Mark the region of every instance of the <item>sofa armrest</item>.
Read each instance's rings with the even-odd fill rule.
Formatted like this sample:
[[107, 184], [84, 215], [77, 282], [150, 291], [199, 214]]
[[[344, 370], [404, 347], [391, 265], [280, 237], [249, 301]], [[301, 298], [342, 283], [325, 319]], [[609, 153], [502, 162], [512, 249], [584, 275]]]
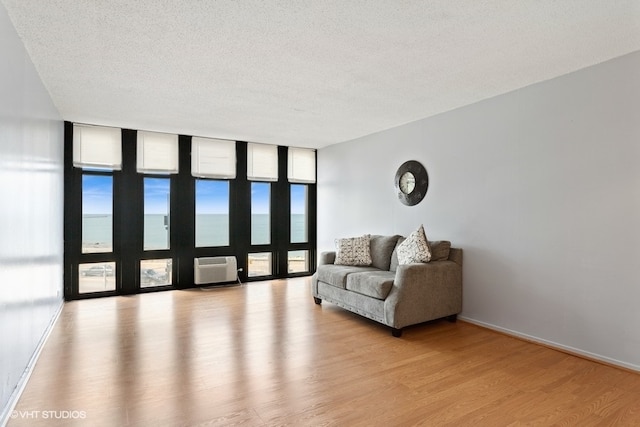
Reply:
[[[335, 260], [336, 255], [336, 251], [324, 251], [326, 252], [321, 252], [318, 258], [318, 266], [323, 265], [329, 264], [333, 264]], [[319, 296], [318, 291], [318, 272], [316, 271], [312, 276], [311, 285], [312, 295], [316, 298]], [[319, 300], [316, 300], [317, 304]]]
[[385, 312], [387, 323], [396, 328], [401, 328], [405, 326], [460, 313], [462, 309], [462, 266], [453, 261], [436, 261], [430, 263], [401, 265], [397, 268], [393, 286], [391, 291], [385, 302]]
[[325, 252], [321, 252], [319, 258], [319, 265], [329, 264], [333, 264], [335, 260], [336, 255], [336, 251], [327, 251]]

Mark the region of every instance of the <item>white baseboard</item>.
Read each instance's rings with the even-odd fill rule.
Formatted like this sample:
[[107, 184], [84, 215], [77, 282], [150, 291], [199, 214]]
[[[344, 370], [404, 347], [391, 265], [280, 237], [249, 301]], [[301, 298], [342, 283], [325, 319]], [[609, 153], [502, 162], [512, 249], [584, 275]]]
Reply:
[[605, 363], [606, 364], [617, 366], [622, 368], [640, 373], [640, 366], [583, 350], [551, 341], [498, 326], [464, 316], [458, 315], [458, 319], [479, 326], [532, 342], [536, 343], [561, 351], [588, 359]]
[[9, 399], [7, 404], [0, 414], [0, 426], [6, 427], [12, 413], [18, 401], [21, 396], [32, 373], [36, 363], [46, 342], [52, 331], [62, 311], [64, 304], [62, 300], [58, 309], [41, 338], [18, 383]]

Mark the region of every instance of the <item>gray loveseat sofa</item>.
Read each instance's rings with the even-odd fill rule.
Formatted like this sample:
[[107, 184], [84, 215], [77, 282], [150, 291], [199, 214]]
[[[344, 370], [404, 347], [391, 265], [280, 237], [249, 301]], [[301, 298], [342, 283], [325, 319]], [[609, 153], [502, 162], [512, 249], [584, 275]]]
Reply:
[[432, 257], [431, 262], [399, 265], [395, 248], [404, 238], [400, 236], [387, 236], [371, 235], [370, 240], [371, 266], [335, 265], [336, 252], [325, 252], [321, 254], [317, 271], [312, 277], [312, 294], [316, 304], [320, 304], [325, 300], [358, 314], [391, 327], [393, 336], [400, 337], [404, 327], [440, 318], [446, 318], [451, 321], [455, 321], [462, 308], [462, 250], [458, 248], [451, 248], [448, 241], [430, 242]]

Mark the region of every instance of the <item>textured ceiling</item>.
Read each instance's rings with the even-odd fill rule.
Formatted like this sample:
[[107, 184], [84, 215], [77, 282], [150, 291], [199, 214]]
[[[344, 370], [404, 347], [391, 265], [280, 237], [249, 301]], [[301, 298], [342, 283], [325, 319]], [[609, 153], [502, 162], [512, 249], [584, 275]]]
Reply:
[[124, 0], [1, 0], [64, 120], [122, 127], [277, 144], [319, 148], [410, 122], [589, 66], [640, 49], [640, 0], [513, 0], [493, 1], [459, 0], [414, 1], [410, 0], [263, 0], [230, 1]]

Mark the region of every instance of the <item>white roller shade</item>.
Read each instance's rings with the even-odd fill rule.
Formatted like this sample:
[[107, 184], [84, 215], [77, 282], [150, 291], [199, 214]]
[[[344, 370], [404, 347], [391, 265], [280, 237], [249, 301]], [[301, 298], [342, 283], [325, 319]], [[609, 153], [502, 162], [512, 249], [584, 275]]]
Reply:
[[247, 176], [248, 180], [257, 181], [278, 181], [278, 147], [273, 145], [249, 143], [247, 146]]
[[122, 158], [121, 129], [119, 128], [74, 124], [73, 127], [73, 166], [80, 168], [92, 168], [116, 170], [120, 170], [122, 165]]
[[316, 183], [316, 164], [315, 151], [316, 150], [290, 147], [288, 149], [288, 178], [289, 182], [298, 183]]
[[216, 139], [192, 137], [192, 175], [196, 177], [226, 179], [234, 179], [236, 176], [236, 142], [232, 141]]
[[163, 173], [174, 174], [178, 173], [178, 135], [162, 133], [142, 131], [137, 131], [137, 171], [140, 173]]

